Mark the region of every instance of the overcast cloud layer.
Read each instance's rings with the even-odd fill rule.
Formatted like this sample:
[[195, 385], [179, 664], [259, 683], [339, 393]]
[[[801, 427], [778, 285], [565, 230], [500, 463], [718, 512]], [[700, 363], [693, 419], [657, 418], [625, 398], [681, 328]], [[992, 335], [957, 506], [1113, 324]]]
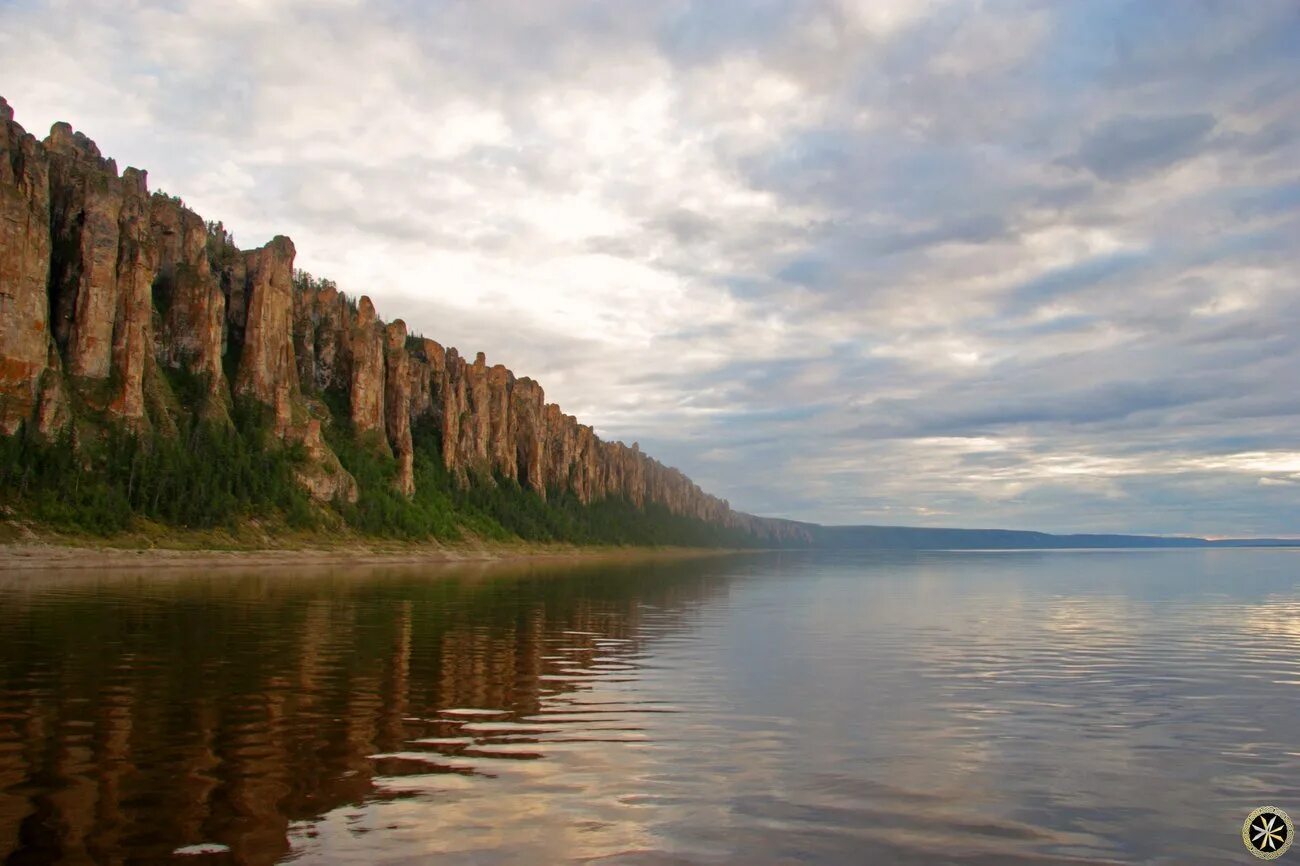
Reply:
[[1241, 535], [1300, 533], [1300, 3], [1279, 2], [851, 2], [844, 0], [373, 3], [278, 0], [108, 3], [0, 2], [0, 91], [37, 135], [62, 118], [210, 219], [223, 219], [243, 247], [289, 233], [304, 268], [373, 298], [382, 316], [541, 380], [549, 397], [611, 437], [634, 441], [745, 511], [819, 521]]

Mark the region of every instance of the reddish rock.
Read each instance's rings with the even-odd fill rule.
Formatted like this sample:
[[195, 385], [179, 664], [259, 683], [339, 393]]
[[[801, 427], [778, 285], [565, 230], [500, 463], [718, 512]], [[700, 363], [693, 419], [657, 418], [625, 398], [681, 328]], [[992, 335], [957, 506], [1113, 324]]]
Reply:
[[350, 392], [351, 418], [355, 432], [359, 435], [378, 433], [373, 439], [383, 450], [388, 448], [385, 438], [385, 353], [383, 325], [377, 321], [373, 305], [369, 298], [364, 296], [360, 299], [356, 319], [352, 326], [350, 343], [351, 363]]
[[485, 380], [486, 390], [487, 438], [485, 449], [490, 470], [506, 478], [517, 478], [516, 445], [514, 438], [514, 429], [511, 397], [516, 378], [505, 366], [497, 364], [486, 370]]
[[465, 386], [464, 363], [455, 349], [446, 350], [434, 340], [425, 340], [423, 345], [425, 360], [429, 369], [431, 414], [439, 428], [444, 460], [444, 466], [451, 475], [463, 483], [465, 479], [464, 465], [466, 461], [462, 460], [461, 435], [462, 421], [468, 417], [469, 411]]
[[51, 252], [48, 160], [41, 144], [13, 120], [12, 108], [0, 97], [0, 432], [11, 435], [21, 423], [31, 418], [40, 395], [42, 377], [46, 370], [50, 343], [48, 283]]
[[[119, 178], [114, 161], [103, 158], [94, 143], [65, 123], [55, 123], [43, 145], [49, 160], [51, 258], [49, 284], [52, 334], [63, 352], [64, 368], [91, 407], [105, 410], [133, 425], [146, 422], [144, 384], [153, 353], [151, 287], [156, 266], [145, 172], [130, 167]], [[103, 388], [104, 380], [111, 380], [111, 390]]]
[[[0, 99], [0, 429], [11, 433], [26, 419], [47, 433], [68, 426], [74, 404], [104, 411], [133, 425], [154, 419], [162, 436], [175, 430], [157, 365], [189, 370], [208, 377], [208, 403], [223, 412], [231, 392], [268, 406], [278, 438], [303, 445], [309, 459], [298, 469], [298, 481], [318, 500], [355, 500], [358, 487], [320, 435], [325, 404], [303, 393], [344, 392], [354, 432], [396, 456], [396, 488], [409, 497], [414, 491], [412, 424], [433, 422], [440, 436], [444, 465], [457, 483], [493, 483], [493, 474], [515, 480], [542, 497], [550, 490], [569, 492], [584, 503], [615, 497], [734, 528], [774, 542], [809, 537], [806, 526], [733, 512], [726, 501], [706, 494], [681, 472], [647, 457], [638, 446], [606, 441], [546, 400], [541, 385], [477, 354], [473, 362], [431, 340], [410, 341], [402, 321], [384, 326], [367, 297], [354, 306], [329, 283], [301, 278], [295, 287], [293, 243], [283, 236], [258, 249], [240, 253], [221, 224], [209, 227], [176, 199], [147, 193], [145, 173], [128, 168], [121, 177], [90, 140], [60, 122], [42, 145], [16, 125], [7, 103]], [[239, 360], [234, 383], [227, 383], [222, 360], [233, 353]]]
[[474, 438], [470, 432], [472, 411], [469, 404], [467, 366], [455, 348], [444, 350], [440, 344], [428, 339], [424, 343], [425, 358], [428, 364], [431, 387], [430, 402], [435, 420], [439, 426], [445, 469], [462, 484], [467, 480], [467, 467], [472, 463], [473, 445], [466, 445]]
[[151, 230], [157, 253], [157, 269], [152, 288], [153, 299], [160, 323], [155, 339], [155, 354], [159, 363], [172, 368], [187, 370], [206, 378], [209, 394], [207, 411], [224, 418], [227, 387], [222, 365], [227, 301], [210, 260], [208, 231], [203, 219], [176, 199], [156, 193], [150, 201]]
[[548, 488], [560, 490], [571, 490], [571, 477], [575, 461], [576, 449], [576, 419], [572, 416], [565, 415], [557, 404], [545, 404], [543, 412], [543, 446], [546, 459], [543, 468], [543, 481]]
[[526, 377], [514, 381], [514, 386], [510, 396], [509, 410], [512, 421], [513, 441], [510, 445], [514, 453], [515, 475], [521, 484], [544, 498], [547, 492], [545, 467], [547, 437], [544, 393], [542, 387], [532, 379]]
[[50, 161], [51, 231], [54, 250], [51, 259], [50, 304], [53, 315], [52, 330], [63, 351], [66, 371], [70, 376], [96, 380], [108, 378], [111, 372], [113, 331], [118, 309], [117, 277], [119, 216], [123, 202], [115, 163], [102, 158], [95, 144], [65, 123], [55, 123], [44, 143]]
[[116, 308], [111, 346], [111, 357], [116, 387], [109, 408], [115, 415], [133, 422], [145, 418], [144, 384], [147, 365], [155, 363], [152, 332], [153, 310], [151, 292], [156, 266], [156, 259], [150, 224], [150, 208], [145, 173], [129, 167], [124, 173], [119, 186], [122, 192], [118, 230], [118, 255], [116, 269]]
[[295, 251], [292, 241], [283, 236], [278, 236], [262, 248], [243, 252], [245, 279], [243, 295], [247, 306], [244, 324], [244, 338], [234, 387], [236, 395], [251, 397], [265, 404], [274, 405], [278, 388], [286, 388], [291, 399], [300, 397], [291, 327], [293, 305], [292, 276]]
[[412, 422], [433, 416], [435, 411], [433, 400], [434, 382], [434, 371], [429, 356], [431, 340], [421, 339], [410, 354], [409, 379], [409, 389], [411, 401], [410, 414]]
[[298, 285], [294, 299], [294, 343], [299, 372], [300, 384], [304, 391], [322, 392], [329, 391], [347, 391], [350, 387], [349, 341], [354, 315], [345, 296], [329, 283], [318, 286]]
[[236, 393], [275, 407], [276, 435], [287, 441], [304, 444], [308, 457], [307, 464], [297, 470], [299, 480], [317, 500], [345, 499], [353, 502], [357, 495], [356, 483], [321, 437], [318, 419], [309, 418], [299, 383], [293, 336], [294, 304], [292, 275], [295, 250], [289, 238], [278, 236], [264, 247], [243, 253], [244, 288], [242, 296], [245, 304], [244, 339], [235, 386]]
[[286, 437], [289, 441], [300, 442], [306, 450], [308, 459], [305, 464], [296, 470], [296, 477], [315, 500], [324, 502], [340, 500], [354, 503], [358, 497], [358, 489], [356, 481], [342, 466], [337, 456], [322, 439], [320, 419], [311, 418], [304, 426], [288, 429]]
[[458, 458], [461, 467], [473, 469], [481, 476], [487, 476], [489, 469], [488, 452], [491, 423], [490, 395], [485, 354], [479, 351], [473, 364], [460, 364], [460, 374], [464, 383], [465, 407], [461, 414], [460, 451]]
[[406, 350], [407, 330], [404, 322], [399, 319], [388, 325], [385, 331], [385, 420], [388, 439], [398, 463], [398, 470], [394, 482], [395, 488], [405, 496], [412, 496], [415, 490], [413, 467], [413, 447], [411, 429], [410, 359]]

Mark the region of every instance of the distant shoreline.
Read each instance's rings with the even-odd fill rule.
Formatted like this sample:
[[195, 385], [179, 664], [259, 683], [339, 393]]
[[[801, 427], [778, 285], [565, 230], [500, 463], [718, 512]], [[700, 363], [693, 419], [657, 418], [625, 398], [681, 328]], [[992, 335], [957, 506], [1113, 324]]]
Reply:
[[447, 545], [381, 542], [331, 546], [278, 547], [233, 549], [160, 547], [118, 547], [110, 539], [100, 543], [78, 543], [69, 541], [0, 543], [0, 573], [101, 569], [142, 569], [260, 567], [311, 568], [391, 565], [430, 565], [445, 566], [515, 562], [618, 561], [697, 558], [742, 552], [725, 548], [579, 546], [563, 544], [517, 544]]
[[[243, 568], [276, 568], [309, 569], [386, 566], [488, 566], [496, 564], [625, 562], [682, 559], [775, 551], [755, 549], [625, 546], [579, 546], [566, 544], [488, 543], [475, 546], [388, 542], [324, 545], [232, 548], [115, 546], [112, 540], [96, 542], [55, 541], [0, 543], [0, 574], [101, 570]], [[1145, 547], [877, 549], [877, 553], [955, 553], [959, 554], [1086, 553], [1254, 550], [1298, 550], [1300, 546], [1206, 546]], [[872, 549], [803, 548], [784, 552], [867, 553]]]
[[[107, 536], [62, 532], [14, 520], [0, 521], [0, 572], [110, 569], [209, 568], [233, 567], [320, 568], [396, 565], [483, 565], [508, 562], [619, 561], [687, 558], [762, 551], [754, 548], [590, 545], [469, 538], [453, 542], [389, 540], [356, 534], [292, 531], [280, 525], [247, 521], [233, 530], [184, 530], [138, 520], [131, 531]], [[1207, 539], [1183, 537], [1104, 535], [1055, 535], [1014, 530], [979, 530], [865, 526], [861, 527], [818, 527], [823, 544], [785, 549], [789, 552], [817, 550], [829, 553], [875, 552], [888, 553], [954, 552], [961, 553], [1083, 551], [1298, 549], [1300, 541], [1289, 539]]]

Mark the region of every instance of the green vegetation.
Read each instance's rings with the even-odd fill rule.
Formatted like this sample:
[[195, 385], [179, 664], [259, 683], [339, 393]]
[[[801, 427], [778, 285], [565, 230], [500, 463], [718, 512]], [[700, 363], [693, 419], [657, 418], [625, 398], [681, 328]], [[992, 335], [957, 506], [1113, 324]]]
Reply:
[[337, 282], [327, 278], [318, 278], [303, 269], [295, 269], [292, 276], [295, 292], [319, 292], [329, 290], [337, 291], [344, 305], [354, 313], [358, 311], [358, 298], [338, 290]]
[[[335, 420], [324, 427], [325, 439], [357, 481], [361, 493], [356, 503], [336, 503], [334, 507], [348, 524], [364, 535], [410, 540], [435, 539], [454, 540], [469, 534], [484, 539], [624, 545], [749, 546], [754, 541], [745, 534], [672, 513], [656, 504], [641, 509], [621, 498], [584, 505], [568, 492], [551, 491], [545, 500], [507, 477], [473, 477], [467, 485], [458, 485], [444, 468], [439, 430], [427, 419], [413, 427], [415, 495], [408, 500], [393, 489], [398, 463], [379, 443], [366, 443], [354, 434], [347, 422]], [[337, 420], [348, 417], [338, 393], [324, 395]]]
[[293, 273], [293, 284], [296, 292], [319, 291], [333, 289], [337, 290], [337, 284], [332, 280], [325, 278], [316, 278], [310, 273], [302, 269], [295, 269]]
[[220, 273], [225, 269], [233, 266], [240, 257], [240, 252], [236, 246], [233, 233], [226, 232], [222, 223], [208, 220], [205, 224], [207, 235], [206, 248], [211, 268], [216, 272]]
[[462, 510], [487, 516], [511, 534], [530, 541], [566, 541], [581, 544], [711, 546], [744, 547], [754, 545], [754, 540], [743, 533], [672, 513], [663, 505], [649, 504], [642, 509], [622, 498], [608, 499], [585, 505], [570, 493], [552, 490], [546, 500], [524, 489], [514, 479], [497, 479], [494, 485], [480, 484], [470, 486], [460, 493], [458, 502]]
[[165, 200], [171, 201], [179, 207], [183, 209], [188, 210], [183, 199], [179, 196], [170, 194], [160, 188], [151, 193], [153, 197]]
[[[232, 408], [230, 426], [184, 416], [177, 436], [107, 427], [98, 438], [84, 437], [77, 447], [69, 435], [50, 442], [21, 432], [0, 439], [0, 503], [11, 513], [57, 530], [107, 536], [127, 531], [138, 517], [176, 528], [238, 530], [240, 525], [254, 519], [293, 529], [336, 533], [344, 527], [363, 537], [411, 541], [454, 541], [467, 539], [619, 545], [746, 546], [754, 544], [745, 534], [674, 514], [661, 506], [637, 507], [621, 498], [584, 505], [569, 493], [554, 491], [545, 499], [521, 487], [515, 479], [479, 477], [459, 485], [445, 470], [437, 427], [427, 420], [413, 429], [416, 493], [409, 499], [394, 490], [397, 462], [383, 441], [354, 435], [342, 393], [322, 394], [333, 420], [323, 424], [323, 436], [360, 487], [357, 502], [313, 503], [295, 479], [295, 471], [307, 458], [301, 446], [284, 446], [271, 435], [267, 408], [241, 401]], [[201, 377], [171, 370], [167, 383], [182, 405], [197, 405], [206, 389]]]
[[314, 526], [319, 517], [294, 477], [294, 467], [306, 458], [300, 448], [268, 447], [262, 407], [239, 405], [232, 414], [233, 429], [204, 422], [194, 423], [181, 437], [141, 434], [110, 428], [101, 439], [75, 447], [69, 434], [49, 443], [22, 433], [0, 439], [0, 499], [14, 511], [53, 528], [104, 535], [126, 530], [135, 516], [176, 526], [193, 528], [232, 527], [249, 518], [274, 516], [297, 528]]
[[[461, 524], [471, 522], [471, 515], [458, 515], [450, 491], [451, 486], [442, 467], [441, 456], [420, 448], [415, 456], [416, 494], [409, 500], [394, 489], [398, 463], [380, 442], [359, 440], [347, 422], [334, 421], [324, 427], [325, 438], [344, 466], [357, 481], [360, 494], [356, 503], [336, 502], [333, 507], [349, 525], [364, 535], [405, 540], [456, 540], [462, 537]], [[474, 526], [481, 533], [491, 534], [492, 526]]]

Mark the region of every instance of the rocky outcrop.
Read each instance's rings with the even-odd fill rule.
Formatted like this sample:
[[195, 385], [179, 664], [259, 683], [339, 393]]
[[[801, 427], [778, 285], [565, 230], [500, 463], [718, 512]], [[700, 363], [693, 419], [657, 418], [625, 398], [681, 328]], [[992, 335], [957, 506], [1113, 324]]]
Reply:
[[152, 284], [157, 266], [145, 172], [129, 168], [119, 177], [114, 162], [103, 158], [94, 143], [64, 123], [55, 124], [45, 142], [39, 143], [16, 124], [8, 105], [0, 101], [0, 286], [0, 305], [4, 306], [0, 335], [0, 428], [9, 433], [26, 420], [47, 436], [70, 421], [69, 387], [85, 405], [135, 426], [146, 423], [146, 385], [154, 373]]
[[295, 313], [293, 338], [301, 388], [307, 393], [318, 396], [333, 394], [345, 405], [334, 409], [350, 412], [352, 384], [352, 339], [358, 308], [329, 281], [313, 282], [307, 274], [299, 274], [295, 279], [294, 307]]
[[63, 365], [75, 392], [89, 405], [136, 426], [145, 423], [145, 384], [153, 358], [151, 287], [157, 264], [145, 172], [130, 167], [119, 177], [114, 161], [103, 157], [93, 142], [64, 123], [56, 123], [43, 144], [49, 167], [51, 257], [49, 264], [48, 296], [52, 334], [62, 356]]
[[278, 389], [285, 388], [292, 404], [300, 393], [292, 336], [293, 287], [292, 278], [295, 249], [288, 237], [278, 236], [265, 246], [243, 253], [245, 276], [243, 298], [245, 304], [244, 337], [234, 388], [236, 396], [246, 396], [268, 404], [274, 402]]
[[349, 345], [351, 357], [350, 396], [351, 418], [354, 430], [358, 435], [373, 434], [373, 441], [386, 449], [384, 436], [385, 426], [385, 354], [383, 325], [377, 319], [373, 305], [368, 297], [362, 297], [352, 326]]
[[212, 267], [216, 270], [226, 307], [225, 327], [227, 347], [238, 347], [244, 345], [247, 314], [247, 279], [245, 255], [235, 245], [222, 224], [218, 223], [209, 244], [209, 254]]
[[316, 499], [323, 501], [338, 499], [355, 501], [358, 494], [357, 484], [321, 437], [320, 419], [311, 417], [301, 390], [294, 344], [295, 309], [293, 271], [295, 249], [288, 237], [278, 236], [261, 248], [245, 252], [242, 256], [244, 321], [243, 328], [244, 337], [234, 389], [236, 395], [275, 406], [275, 434], [283, 440], [303, 444], [309, 460], [297, 473], [298, 479]]
[[514, 440], [508, 444], [514, 451], [515, 476], [521, 485], [530, 489], [544, 497], [547, 493], [546, 474], [546, 462], [549, 456], [546, 449], [545, 400], [542, 387], [532, 379], [525, 377], [514, 381], [509, 400], [509, 412]]
[[[319, 499], [356, 498], [356, 485], [322, 439], [298, 386], [291, 326], [294, 308], [292, 242], [279, 236], [260, 249], [239, 253], [219, 223], [210, 228], [176, 198], [149, 194], [146, 173], [131, 167], [120, 173], [87, 137], [57, 122], [43, 143], [21, 130], [7, 104], [0, 100], [0, 409], [0, 430], [10, 434], [25, 422], [44, 435], [54, 435], [77, 418], [153, 428], [165, 436], [177, 430], [174, 412], [191, 411], [223, 423], [234, 395], [261, 402], [273, 412], [276, 436], [303, 445], [310, 458], [298, 473], [304, 485]], [[159, 366], [202, 376], [206, 393], [199, 406], [179, 407]], [[227, 383], [223, 360], [229, 354], [237, 358], [236, 381]]]
[[285, 432], [285, 439], [303, 444], [308, 460], [296, 470], [296, 478], [316, 500], [326, 502], [339, 501], [356, 502], [359, 494], [357, 482], [344, 468], [336, 455], [324, 441], [321, 432], [321, 421], [316, 418], [309, 418], [305, 425], [290, 427]]
[[116, 266], [116, 307], [112, 340], [111, 367], [117, 378], [109, 410], [120, 417], [134, 421], [145, 418], [145, 394], [146, 368], [154, 363], [152, 328], [153, 314], [151, 292], [156, 266], [156, 258], [150, 220], [150, 205], [145, 173], [128, 167], [121, 180], [122, 199], [118, 224], [118, 254]]
[[48, 158], [42, 145], [13, 121], [13, 110], [0, 98], [0, 432], [10, 434], [32, 416], [42, 395], [42, 382], [51, 359], [47, 291], [51, 253]]
[[453, 358], [458, 372], [456, 377], [463, 389], [464, 407], [461, 411], [459, 452], [453, 463], [453, 470], [463, 476], [466, 469], [476, 469], [483, 473], [490, 472], [493, 467], [488, 461], [489, 449], [489, 434], [491, 425], [486, 357], [482, 352], [477, 353], [473, 364], [466, 364], [454, 349], [448, 355], [449, 369], [453, 368]]
[[[0, 429], [10, 434], [25, 422], [49, 436], [82, 418], [151, 427], [162, 436], [177, 429], [176, 412], [193, 412], [225, 424], [234, 399], [264, 405], [276, 438], [302, 446], [308, 458], [298, 471], [298, 480], [317, 500], [357, 499], [357, 486], [323, 438], [321, 424], [344, 412], [352, 435], [395, 461], [393, 486], [406, 497], [415, 494], [415, 429], [436, 431], [444, 468], [459, 485], [516, 483], [542, 497], [566, 493], [585, 503], [616, 497], [779, 541], [800, 537], [801, 525], [735, 513], [724, 500], [705, 493], [684, 474], [645, 455], [637, 444], [606, 442], [546, 398], [541, 385], [477, 354], [472, 361], [432, 340], [411, 337], [401, 319], [385, 325], [368, 297], [353, 303], [332, 284], [294, 271], [295, 245], [281, 235], [259, 248], [240, 252], [221, 223], [208, 223], [173, 197], [148, 192], [145, 173], [129, 167], [121, 174], [88, 138], [60, 122], [41, 143], [14, 122], [12, 110], [0, 99]], [[203, 381], [201, 406], [179, 406], [167, 383], [185, 373]]]
[[[518, 378], [502, 365], [489, 366], [482, 352], [468, 365], [455, 349], [446, 349], [432, 340], [422, 340], [412, 379], [430, 396], [410, 402], [411, 417], [432, 417], [440, 433], [445, 467], [462, 482], [493, 477], [512, 479], [543, 497], [551, 491], [571, 493], [584, 504], [612, 497], [624, 498], [641, 507], [651, 502], [680, 514], [758, 534], [763, 519], [733, 512], [726, 501], [705, 493], [684, 474], [645, 455], [638, 446], [600, 440], [590, 426], [583, 425], [554, 404], [546, 404], [542, 387], [530, 378]], [[772, 540], [800, 537], [800, 530], [771, 531]]]
[[434, 411], [432, 386], [434, 370], [430, 357], [435, 353], [441, 353], [441, 348], [434, 341], [421, 338], [408, 340], [410, 392], [411, 399], [410, 414], [413, 421], [431, 417]]
[[[157, 252], [157, 269], [152, 286], [152, 301], [160, 323], [155, 338], [154, 353], [160, 364], [204, 377], [208, 398], [203, 410], [210, 417], [225, 418], [228, 387], [222, 367], [226, 316], [226, 298], [209, 256], [209, 230], [198, 215], [184, 207], [180, 200], [156, 193], [151, 200], [150, 221]], [[224, 236], [213, 240], [224, 249]]]
[[[354, 431], [386, 444], [398, 462], [394, 486], [408, 496], [414, 492], [412, 424], [428, 419], [438, 432], [444, 467], [461, 484], [491, 483], [508, 478], [544, 497], [553, 492], [569, 492], [585, 504], [616, 496], [640, 505], [657, 504], [677, 513], [780, 541], [801, 537], [802, 529], [768, 528], [763, 519], [733, 512], [726, 501], [706, 494], [683, 473], [647, 457], [638, 446], [600, 440], [591, 428], [546, 401], [542, 386], [530, 378], [519, 378], [503, 365], [489, 365], [483, 352], [468, 363], [457, 350], [428, 339], [410, 337], [401, 319], [386, 325], [376, 317], [372, 302], [363, 296], [352, 314], [335, 288], [299, 288], [295, 342], [305, 359], [315, 352], [315, 361], [298, 366], [302, 379], [314, 378], [322, 389], [345, 392]], [[347, 345], [346, 375], [339, 374], [338, 345]], [[325, 359], [327, 345], [332, 360]]]
[[412, 415], [411, 402], [411, 361], [406, 350], [407, 332], [405, 323], [399, 319], [388, 325], [385, 330], [385, 422], [389, 443], [397, 460], [397, 471], [394, 481], [395, 489], [408, 497], [414, 494], [413, 445], [411, 426]]
[[83, 135], [75, 134], [67, 123], [56, 123], [43, 143], [50, 162], [51, 216], [50, 224], [54, 253], [51, 258], [50, 297], [53, 333], [64, 354], [66, 371], [70, 376], [98, 380], [107, 379], [110, 373], [113, 331], [116, 319], [117, 297], [118, 222], [122, 201], [116, 164], [103, 158], [94, 144]]

